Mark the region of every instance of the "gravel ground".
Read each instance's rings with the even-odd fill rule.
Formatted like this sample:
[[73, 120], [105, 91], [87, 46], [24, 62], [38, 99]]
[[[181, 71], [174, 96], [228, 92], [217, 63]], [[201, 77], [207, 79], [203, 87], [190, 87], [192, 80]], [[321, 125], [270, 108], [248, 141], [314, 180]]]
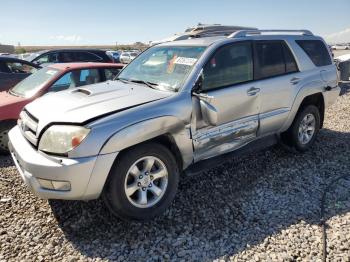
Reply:
[[[322, 261], [322, 231], [320, 225], [320, 207], [322, 194], [333, 179], [349, 173], [350, 163], [350, 93], [339, 98], [336, 104], [329, 109], [326, 115], [325, 124], [312, 151], [302, 154], [288, 152], [279, 146], [232, 161], [196, 176], [185, 176], [180, 183], [178, 194], [171, 208], [161, 217], [147, 223], [126, 223], [112, 217], [100, 201], [81, 202], [45, 201], [37, 198], [27, 191], [9, 158], [0, 156], [0, 261], [15, 261], [19, 260], [32, 261], [54, 260], [63, 261], [99, 261], [103, 260], [124, 261], [190, 260], [197, 261], [225, 260], [238, 261]], [[331, 186], [325, 202], [325, 210], [327, 229], [328, 261], [350, 261], [350, 178], [340, 180]]]

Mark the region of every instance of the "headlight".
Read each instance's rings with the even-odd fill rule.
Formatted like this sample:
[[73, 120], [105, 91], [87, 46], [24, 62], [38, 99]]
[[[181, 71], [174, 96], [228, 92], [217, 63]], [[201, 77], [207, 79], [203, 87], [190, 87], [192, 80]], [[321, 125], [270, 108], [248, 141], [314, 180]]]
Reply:
[[81, 126], [61, 125], [55, 125], [50, 127], [45, 131], [40, 140], [39, 146], [39, 150], [52, 153], [63, 154], [68, 152], [75, 148], [83, 141], [90, 131], [91, 130]]

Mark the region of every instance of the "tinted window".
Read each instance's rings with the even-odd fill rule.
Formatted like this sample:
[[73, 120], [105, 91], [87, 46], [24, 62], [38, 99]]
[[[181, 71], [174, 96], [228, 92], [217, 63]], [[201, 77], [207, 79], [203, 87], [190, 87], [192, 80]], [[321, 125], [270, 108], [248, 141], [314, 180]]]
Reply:
[[267, 42], [256, 42], [256, 51], [257, 55], [256, 68], [256, 79], [260, 79], [274, 76], [281, 75], [285, 73], [284, 52], [282, 42], [278, 41], [271, 42]]
[[7, 66], [5, 63], [1, 62], [0, 63], [0, 72], [7, 73], [11, 73], [11, 71]]
[[332, 62], [328, 51], [326, 47], [322, 41], [318, 40], [296, 40], [297, 43], [305, 52], [316, 66], [321, 66], [330, 65]]
[[97, 61], [101, 61], [102, 59], [102, 58], [92, 53], [88, 52], [78, 52], [77, 51], [76, 56], [77, 61], [91, 61], [89, 62]]
[[208, 90], [231, 85], [248, 81], [253, 80], [253, 71], [252, 50], [250, 42], [244, 42], [242, 43], [237, 43], [232, 45], [226, 46], [220, 49], [216, 53], [210, 60], [206, 65], [203, 70], [203, 77], [202, 90]]
[[74, 62], [77, 60], [74, 57], [74, 53], [72, 52], [60, 52], [60, 60], [59, 58], [60, 62], [65, 63]]
[[293, 55], [290, 50], [289, 47], [284, 44], [284, 55], [285, 59], [286, 73], [297, 72], [298, 70], [298, 68], [295, 60]]

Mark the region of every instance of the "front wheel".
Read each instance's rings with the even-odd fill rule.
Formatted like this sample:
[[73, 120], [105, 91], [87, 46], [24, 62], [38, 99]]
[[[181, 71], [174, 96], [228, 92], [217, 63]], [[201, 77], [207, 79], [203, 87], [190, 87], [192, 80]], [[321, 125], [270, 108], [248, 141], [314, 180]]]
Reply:
[[298, 112], [290, 128], [286, 132], [282, 134], [282, 141], [286, 144], [293, 147], [298, 151], [303, 152], [307, 150], [311, 147], [315, 140], [320, 128], [320, 115], [319, 110], [316, 106], [312, 105], [308, 105]]
[[161, 214], [165, 209], [169, 207], [176, 193], [179, 179], [179, 171], [174, 156], [167, 148], [162, 145], [154, 143], [149, 143], [137, 146], [123, 153], [117, 160], [111, 169], [107, 183], [103, 193], [103, 197], [106, 204], [112, 213], [125, 220], [148, 220]]

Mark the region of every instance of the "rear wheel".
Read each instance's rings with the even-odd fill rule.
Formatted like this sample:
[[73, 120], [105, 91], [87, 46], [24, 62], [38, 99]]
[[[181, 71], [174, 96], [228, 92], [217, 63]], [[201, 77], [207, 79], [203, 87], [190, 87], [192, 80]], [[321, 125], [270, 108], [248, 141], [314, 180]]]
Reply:
[[282, 134], [282, 141], [286, 144], [293, 147], [298, 151], [303, 152], [307, 150], [311, 147], [315, 140], [320, 128], [320, 115], [319, 110], [316, 106], [312, 105], [308, 105], [300, 110], [296, 116], [290, 128], [286, 132]]
[[9, 153], [8, 144], [9, 140], [8, 137], [8, 133], [15, 125], [15, 123], [0, 123], [0, 154], [7, 154]]
[[170, 151], [162, 145], [154, 143], [149, 143], [137, 146], [123, 153], [121, 157], [117, 159], [110, 172], [106, 187], [103, 194], [104, 201], [112, 213], [123, 219], [127, 220], [131, 219], [138, 220], [147, 220], [159, 215], [170, 205], [176, 193], [179, 177], [179, 171], [174, 157]]

